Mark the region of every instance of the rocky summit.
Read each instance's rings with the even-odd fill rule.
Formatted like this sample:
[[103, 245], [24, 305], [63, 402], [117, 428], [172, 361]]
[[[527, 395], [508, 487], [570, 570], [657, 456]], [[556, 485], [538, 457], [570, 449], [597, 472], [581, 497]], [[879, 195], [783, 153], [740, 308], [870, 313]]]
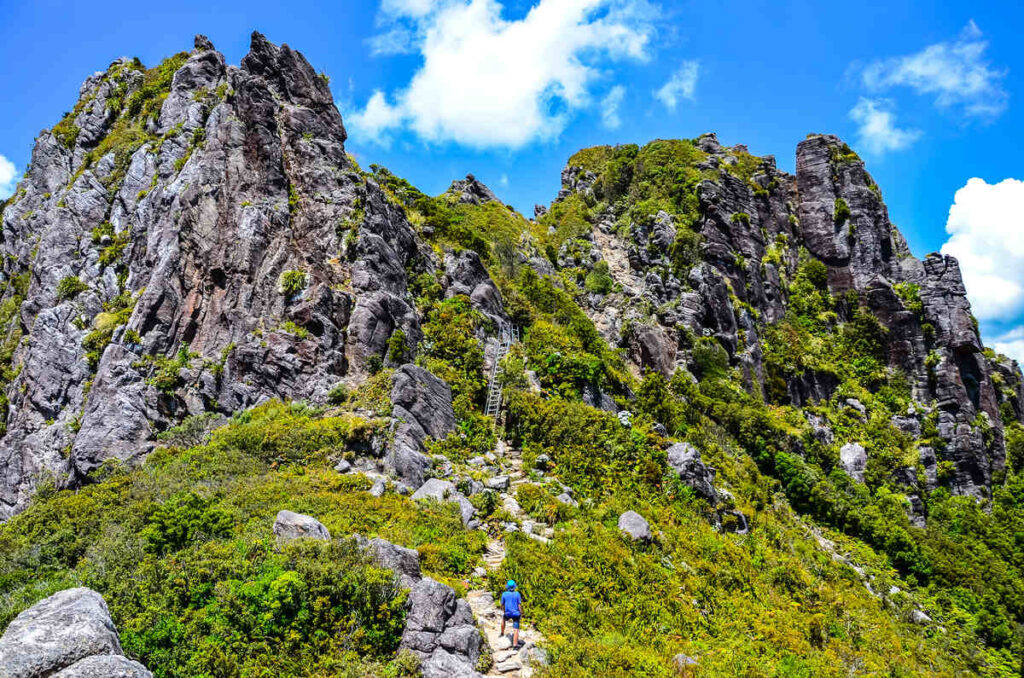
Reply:
[[[795, 175], [715, 136], [583, 149], [568, 160], [557, 197], [527, 220], [471, 174], [431, 197], [381, 166], [364, 169], [345, 151], [346, 131], [327, 82], [299, 52], [253, 33], [249, 53], [234, 67], [204, 38], [153, 68], [122, 58], [84, 81], [74, 110], [36, 139], [31, 166], [2, 211], [0, 518], [1, 666], [15, 675], [542, 675], [695, 675], [1012, 675], [1023, 649], [1024, 393], [1019, 365], [984, 346], [955, 259], [935, 253], [917, 259], [889, 217], [879, 188], [854, 150], [836, 136], [812, 133], [796, 145]], [[522, 649], [501, 636], [495, 602], [507, 579], [519, 580], [526, 604]]]

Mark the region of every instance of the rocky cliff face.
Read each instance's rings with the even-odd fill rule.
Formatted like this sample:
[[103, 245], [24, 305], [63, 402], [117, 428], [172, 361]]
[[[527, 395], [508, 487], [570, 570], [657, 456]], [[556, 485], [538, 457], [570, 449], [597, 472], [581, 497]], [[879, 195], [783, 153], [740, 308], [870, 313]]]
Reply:
[[[448, 295], [463, 294], [490, 320], [508, 320], [500, 294], [477, 255], [469, 251], [439, 254], [426, 245], [396, 201], [345, 154], [346, 132], [326, 82], [299, 53], [254, 34], [249, 54], [234, 68], [200, 35], [194, 49], [150, 70], [124, 59], [84, 82], [77, 107], [59, 124], [38, 136], [28, 174], [3, 210], [3, 295], [6, 431], [0, 442], [0, 519], [22, 509], [37, 485], [50, 476], [60, 485], [80, 483], [107, 459], [134, 460], [150, 451], [157, 433], [189, 415], [209, 411], [230, 413], [271, 397], [322, 400], [334, 385], [356, 381], [388, 360], [388, 342], [398, 329], [412, 355], [423, 336], [410, 287], [411, 277], [434, 272]], [[706, 135], [695, 141], [694, 222], [680, 225], [665, 211], [618, 223], [611, 208], [560, 249], [553, 261], [541, 260], [526, 233], [521, 257], [541, 273], [602, 262], [616, 289], [586, 296], [586, 310], [606, 339], [627, 349], [636, 366], [669, 374], [690, 364], [693, 337], [713, 337], [724, 347], [751, 392], [766, 395], [782, 379], [782, 398], [798, 407], [831, 397], [838, 384], [834, 374], [810, 369], [780, 374], [765, 362], [761, 334], [789, 312], [789, 288], [805, 252], [826, 265], [828, 290], [839, 299], [852, 291], [886, 328], [885, 361], [908, 376], [918, 406], [894, 424], [916, 436], [932, 420], [943, 450], [920, 446], [927, 486], [935, 487], [937, 463], [953, 463], [952, 490], [983, 497], [1004, 464], [1003, 420], [1020, 418], [1024, 393], [1017, 365], [984, 352], [955, 260], [934, 254], [921, 261], [911, 256], [860, 159], [835, 137], [815, 135], [798, 144], [796, 176], [777, 170], [772, 158], [757, 158]], [[574, 196], [603, 201], [597, 175], [585, 166], [569, 166], [555, 207]], [[492, 192], [470, 175], [450, 188], [454, 201], [475, 206], [496, 199]], [[678, 245], [685, 228], [700, 236], [688, 253]], [[423, 460], [416, 458], [414, 480], [423, 481]], [[849, 303], [842, 320], [852, 319], [856, 304]]]
[[[701, 156], [695, 160], [702, 177], [693, 189], [697, 199], [690, 229], [699, 237], [699, 254], [689, 267], [672, 261], [679, 225], [665, 212], [631, 223], [627, 234], [612, 207], [596, 219], [593, 230], [561, 248], [585, 253], [567, 264], [591, 268], [603, 261], [617, 286], [610, 295], [589, 295], [587, 312], [609, 342], [625, 347], [636, 366], [669, 374], [692, 365], [693, 337], [715, 337], [744, 372], [746, 387], [768, 399], [804, 407], [834, 396], [844, 365], [828, 371], [805, 370], [768, 374], [761, 335], [790, 312], [789, 283], [796, 275], [802, 256], [825, 263], [827, 290], [839, 301], [840, 321], [852, 320], [859, 304], [868, 308], [884, 327], [884, 362], [907, 377], [914, 403], [906, 417], [894, 417], [892, 424], [914, 438], [921, 438], [925, 421], [938, 426], [934, 441], [919, 447], [925, 490], [937, 487], [936, 464], [944, 460], [953, 465], [945, 481], [954, 492], [987, 498], [993, 478], [1005, 468], [1004, 421], [1020, 421], [1023, 406], [1021, 373], [1014, 362], [984, 349], [955, 258], [932, 253], [922, 261], [912, 256], [901, 233], [890, 223], [880, 192], [858, 156], [833, 135], [811, 135], [797, 146], [796, 176], [777, 170], [773, 157], [755, 158], [741, 146], [723, 148], [712, 134], [693, 141]], [[576, 194], [599, 209], [612, 201], [607, 183], [583, 166], [570, 166], [562, 173], [563, 187], [556, 204]], [[770, 380], [782, 379], [783, 397], [768, 393]], [[906, 471], [908, 487], [917, 485], [913, 467]]]
[[32, 164], [12, 201], [3, 210], [5, 301], [21, 306], [6, 332], [24, 337], [12, 354], [6, 434], [0, 444], [0, 517], [20, 509], [39, 480], [51, 474], [59, 483], [78, 482], [108, 458], [130, 460], [148, 452], [158, 431], [186, 415], [208, 410], [233, 411], [266, 398], [319, 398], [344, 376], [361, 373], [399, 327], [412, 347], [420, 337], [407, 286], [407, 271], [428, 264], [405, 218], [344, 154], [345, 130], [326, 83], [299, 53], [254, 34], [250, 52], [236, 69], [201, 36], [194, 50], [149, 71], [123, 59], [83, 83], [80, 103], [64, 122], [37, 138]]

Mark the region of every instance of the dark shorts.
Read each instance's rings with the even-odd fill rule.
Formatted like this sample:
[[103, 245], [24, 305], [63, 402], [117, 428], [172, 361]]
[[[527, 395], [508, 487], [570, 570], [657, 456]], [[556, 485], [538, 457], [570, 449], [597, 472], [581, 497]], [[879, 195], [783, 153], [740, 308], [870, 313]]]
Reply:
[[511, 621], [513, 628], [518, 629], [520, 628], [520, 623], [521, 615], [511, 615], [506, 613], [504, 616], [504, 621]]

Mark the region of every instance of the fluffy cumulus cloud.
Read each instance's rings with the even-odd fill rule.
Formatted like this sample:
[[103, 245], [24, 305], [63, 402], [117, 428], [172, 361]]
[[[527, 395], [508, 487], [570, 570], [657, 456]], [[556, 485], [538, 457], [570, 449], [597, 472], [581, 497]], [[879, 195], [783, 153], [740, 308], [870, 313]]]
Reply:
[[4, 200], [12, 195], [15, 189], [18, 177], [14, 164], [1, 154], [0, 156], [0, 200]]
[[681, 98], [693, 99], [699, 74], [699, 63], [695, 61], [684, 61], [663, 86], [654, 92], [654, 96], [660, 101], [671, 111], [675, 110]]
[[872, 153], [877, 154], [906, 148], [921, 136], [920, 130], [905, 128], [901, 129], [895, 125], [895, 116], [890, 102], [883, 99], [871, 99], [862, 97], [857, 104], [850, 112], [850, 116], [858, 125], [859, 145]]
[[655, 11], [646, 0], [540, 0], [522, 19], [508, 20], [503, 17], [504, 6], [496, 0], [385, 0], [381, 7], [381, 33], [370, 45], [379, 53], [419, 52], [423, 62], [406, 87], [393, 93], [376, 91], [363, 109], [348, 113], [347, 120], [357, 138], [384, 142], [393, 131], [407, 129], [429, 142], [452, 141], [474, 147], [520, 147], [527, 143], [556, 137], [564, 128], [572, 113], [593, 104], [592, 87], [616, 60], [646, 60]]
[[1007, 71], [993, 67], [984, 57], [988, 45], [976, 24], [972, 20], [954, 41], [937, 43], [912, 54], [873, 62], [863, 69], [861, 75], [864, 85], [871, 91], [881, 91], [896, 87], [907, 87], [920, 94], [934, 96], [936, 105], [945, 109], [955, 109], [970, 117], [994, 117], [1006, 109], [1008, 95], [1001, 85]]
[[625, 87], [618, 85], [612, 88], [602, 100], [601, 111], [603, 125], [609, 129], [617, 129], [621, 124], [621, 120], [619, 114], [619, 108], [626, 92]]
[[1022, 365], [1024, 365], [1024, 326], [1018, 326], [1000, 335], [996, 336], [992, 343], [993, 348], [998, 352], [1012, 358]]
[[942, 248], [942, 252], [958, 258], [974, 313], [982, 321], [1016, 321], [1024, 312], [1024, 234], [1024, 181], [1007, 179], [992, 185], [979, 178], [972, 178], [956, 192], [946, 225], [949, 238]]

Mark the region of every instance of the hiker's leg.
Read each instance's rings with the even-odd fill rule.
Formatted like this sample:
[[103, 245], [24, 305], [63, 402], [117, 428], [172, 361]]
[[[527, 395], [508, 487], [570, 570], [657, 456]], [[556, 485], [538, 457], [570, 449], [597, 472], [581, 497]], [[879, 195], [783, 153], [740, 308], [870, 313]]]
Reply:
[[516, 616], [513, 620], [514, 633], [513, 634], [513, 647], [517, 646], [519, 642], [519, 638], [520, 618]]
[[506, 622], [506, 618], [503, 614], [501, 625], [501, 630], [500, 635], [504, 636], [505, 634]]

